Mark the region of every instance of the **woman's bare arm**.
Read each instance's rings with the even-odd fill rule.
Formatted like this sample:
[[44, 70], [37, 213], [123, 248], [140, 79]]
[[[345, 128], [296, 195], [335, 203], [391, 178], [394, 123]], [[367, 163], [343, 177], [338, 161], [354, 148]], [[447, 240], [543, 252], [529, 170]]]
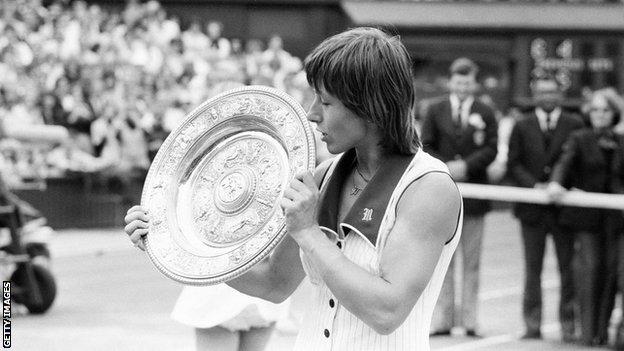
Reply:
[[310, 261], [339, 302], [352, 313], [381, 334], [389, 334], [401, 325], [410, 312], [430, 280], [444, 245], [455, 232], [462, 199], [455, 185], [448, 175], [440, 173], [430, 173], [408, 187], [398, 203], [396, 221], [383, 250], [380, 265], [381, 271], [379, 276], [371, 274], [348, 259], [327, 239], [319, 240], [326, 237], [317, 229], [307, 229], [305, 233], [299, 233], [295, 237]]
[[291, 295], [303, 279], [305, 275], [301, 262], [299, 254], [299, 248], [297, 244], [290, 236], [286, 236], [269, 257], [238, 278], [232, 280], [226, 283], [233, 288], [245, 294], [258, 297], [276, 303], [281, 302]]

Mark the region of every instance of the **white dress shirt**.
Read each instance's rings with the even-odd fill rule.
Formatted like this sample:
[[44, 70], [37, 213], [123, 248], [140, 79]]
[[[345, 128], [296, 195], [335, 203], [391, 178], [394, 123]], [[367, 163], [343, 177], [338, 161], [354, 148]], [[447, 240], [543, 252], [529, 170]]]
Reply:
[[538, 119], [542, 132], [546, 132], [546, 131], [555, 129], [558, 121], [561, 114], [561, 108], [556, 108], [550, 112], [550, 120], [547, 112], [539, 107], [535, 109], [535, 113]]
[[457, 118], [456, 111], [459, 111], [459, 116], [461, 119], [461, 125], [466, 127], [469, 117], [471, 108], [474, 101], [474, 97], [470, 96], [461, 102], [456, 94], [451, 94], [449, 98], [450, 99], [452, 115], [454, 122], [458, 122], [455, 119]]

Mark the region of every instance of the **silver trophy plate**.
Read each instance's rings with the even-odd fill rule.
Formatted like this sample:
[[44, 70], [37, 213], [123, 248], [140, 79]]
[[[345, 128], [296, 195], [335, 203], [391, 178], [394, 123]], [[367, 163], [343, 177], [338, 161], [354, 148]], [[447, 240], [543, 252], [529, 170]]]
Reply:
[[276, 89], [260, 86], [250, 86], [231, 90], [208, 100], [186, 116], [185, 120], [169, 135], [159, 150], [149, 170], [143, 189], [141, 204], [147, 209], [150, 216], [149, 234], [146, 238], [146, 250], [153, 264], [169, 278], [188, 285], [211, 285], [227, 281], [240, 275], [265, 258], [286, 234], [283, 214], [279, 204], [285, 188], [296, 173], [312, 169], [315, 163], [315, 148], [313, 132], [303, 109], [293, 98]]

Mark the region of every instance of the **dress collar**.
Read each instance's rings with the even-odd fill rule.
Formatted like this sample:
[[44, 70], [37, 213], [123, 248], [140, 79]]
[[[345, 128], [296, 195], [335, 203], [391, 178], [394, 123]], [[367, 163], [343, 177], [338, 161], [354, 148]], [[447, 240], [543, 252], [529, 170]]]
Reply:
[[[340, 225], [344, 228], [345, 233], [354, 230], [363, 236], [374, 246], [376, 242], [379, 228], [391, 196], [398, 182], [415, 155], [405, 155], [393, 154], [386, 157], [368, 184], [362, 191], [360, 195], [356, 200]], [[351, 149], [341, 156], [334, 170], [326, 180], [327, 184], [323, 189], [320, 196], [319, 225], [333, 231], [338, 230], [338, 215], [340, 195], [346, 179], [353, 169], [356, 159], [355, 149]]]

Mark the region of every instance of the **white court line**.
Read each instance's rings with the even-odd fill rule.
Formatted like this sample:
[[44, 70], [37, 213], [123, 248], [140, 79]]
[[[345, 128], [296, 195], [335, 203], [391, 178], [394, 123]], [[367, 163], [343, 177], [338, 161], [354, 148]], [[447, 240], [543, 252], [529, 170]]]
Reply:
[[[479, 300], [489, 300], [501, 298], [516, 295], [520, 295], [523, 291], [523, 287], [514, 286], [516, 287], [503, 288], [485, 292], [479, 294]], [[550, 279], [542, 282], [542, 289], [546, 289], [550, 290], [559, 287], [559, 279]]]
[[[523, 332], [516, 332], [512, 333], [489, 337], [469, 342], [462, 343], [442, 348], [436, 349], [436, 351], [466, 351], [475, 350], [480, 348], [508, 343], [517, 340], [522, 336]], [[554, 331], [559, 330], [559, 322], [556, 322], [548, 324], [542, 326], [542, 331], [548, 333]]]

